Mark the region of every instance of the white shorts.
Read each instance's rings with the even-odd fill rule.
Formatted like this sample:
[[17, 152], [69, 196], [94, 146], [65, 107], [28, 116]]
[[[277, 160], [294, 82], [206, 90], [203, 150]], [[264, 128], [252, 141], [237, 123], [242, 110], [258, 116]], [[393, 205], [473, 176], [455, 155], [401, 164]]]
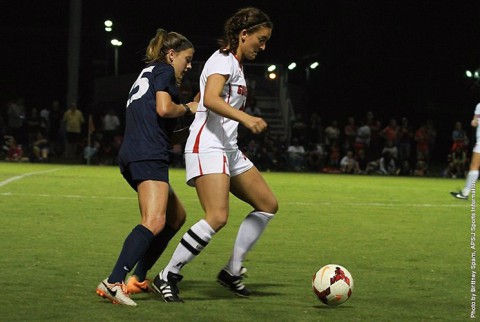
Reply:
[[189, 186], [194, 186], [194, 178], [208, 174], [223, 173], [233, 177], [242, 173], [250, 169], [255, 165], [239, 150], [233, 152], [203, 153], [205, 154], [193, 153], [185, 153], [186, 173], [186, 181]]
[[473, 152], [478, 153], [480, 153], [480, 144], [475, 144], [474, 149], [473, 147]]

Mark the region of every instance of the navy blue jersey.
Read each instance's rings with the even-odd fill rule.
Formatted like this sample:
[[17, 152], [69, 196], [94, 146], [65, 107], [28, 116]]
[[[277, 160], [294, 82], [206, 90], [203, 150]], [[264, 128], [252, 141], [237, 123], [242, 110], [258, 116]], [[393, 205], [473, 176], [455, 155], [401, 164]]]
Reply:
[[126, 108], [125, 132], [123, 141], [119, 152], [119, 156], [123, 163], [127, 164], [134, 161], [149, 160], [161, 160], [170, 161], [171, 148], [170, 143], [170, 137], [176, 124], [176, 119], [167, 118], [163, 118], [158, 115], [156, 109], [156, 91], [162, 91], [167, 92], [171, 97], [173, 102], [179, 104], [179, 90], [176, 84], [174, 69], [171, 65], [164, 63], [153, 63], [144, 68], [130, 90], [129, 97]]

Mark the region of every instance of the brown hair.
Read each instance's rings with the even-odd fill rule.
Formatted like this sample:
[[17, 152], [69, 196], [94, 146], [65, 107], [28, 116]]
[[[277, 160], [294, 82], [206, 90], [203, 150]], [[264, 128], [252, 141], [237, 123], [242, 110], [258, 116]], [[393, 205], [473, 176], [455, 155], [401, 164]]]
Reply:
[[156, 33], [155, 37], [151, 39], [148, 46], [146, 50], [146, 55], [145, 60], [147, 63], [158, 62], [167, 62], [165, 57], [169, 50], [172, 49], [177, 52], [179, 52], [191, 48], [193, 48], [193, 44], [184, 36], [176, 32], [167, 32], [166, 30], [159, 28]]
[[270, 19], [269, 16], [259, 9], [252, 7], [248, 7], [239, 10], [225, 22], [224, 29], [224, 34], [222, 38], [217, 41], [220, 47], [220, 51], [224, 53], [233, 52], [237, 50], [239, 43], [238, 36], [241, 31], [245, 29], [248, 33], [252, 33], [263, 27], [267, 27], [273, 29], [273, 24]]

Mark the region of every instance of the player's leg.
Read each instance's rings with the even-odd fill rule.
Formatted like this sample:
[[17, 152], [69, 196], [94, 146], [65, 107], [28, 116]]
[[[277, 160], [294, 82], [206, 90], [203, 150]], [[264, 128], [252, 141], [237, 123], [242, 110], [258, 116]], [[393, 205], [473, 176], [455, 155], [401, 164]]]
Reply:
[[244, 268], [243, 269], [242, 264], [247, 254], [259, 238], [270, 220], [278, 210], [278, 203], [273, 193], [260, 173], [247, 158], [242, 157], [237, 159], [237, 164], [236, 171], [243, 171], [245, 167], [250, 169], [231, 177], [231, 191], [234, 195], [252, 206], [254, 210], [248, 214], [240, 226], [229, 262], [224, 269], [221, 270], [217, 277], [218, 282], [229, 288], [236, 294], [240, 296], [250, 296], [250, 291], [243, 284], [242, 280]]
[[151, 180], [147, 180], [138, 184], [138, 198], [141, 215], [141, 224], [137, 225], [127, 237], [125, 241], [119, 257], [112, 273], [109, 278], [109, 282], [119, 282], [124, 280], [126, 276], [145, 253], [156, 235], [162, 230], [165, 223], [165, 216], [168, 194], [168, 184], [165, 182]]
[[209, 174], [195, 179], [195, 184], [198, 196], [205, 213], [205, 218], [199, 221], [190, 228], [184, 235], [180, 243], [177, 247], [170, 261], [163, 271], [162, 278], [166, 280], [168, 272], [178, 274], [183, 266], [191, 261], [206, 247], [216, 231], [220, 230], [226, 223], [228, 215], [229, 176], [225, 174]]
[[[97, 294], [110, 300], [115, 303], [119, 303], [129, 305], [137, 305], [128, 297], [127, 288], [124, 282], [126, 276], [148, 249], [155, 235], [163, 229], [169, 189], [168, 183], [168, 167], [162, 161], [130, 163], [128, 169], [122, 168], [122, 173], [129, 184], [138, 191], [138, 199], [141, 215], [141, 224], [137, 225], [126, 238], [119, 256], [110, 276], [100, 283], [97, 288]], [[116, 287], [118, 291], [113, 291]]]
[[478, 179], [479, 175], [480, 163], [480, 146], [477, 150], [477, 146], [476, 146], [472, 154], [472, 159], [470, 165], [469, 172], [468, 172], [464, 188], [462, 189], [461, 193], [464, 197], [469, 195], [473, 185], [475, 184]]
[[166, 209], [166, 222], [162, 231], [155, 236], [145, 254], [138, 262], [132, 275], [127, 282], [127, 289], [130, 294], [136, 293], [147, 292], [151, 291], [148, 280], [146, 280], [147, 273], [153, 266], [166, 248], [169, 242], [183, 225], [186, 218], [186, 212], [184, 207], [171, 187], [170, 188], [168, 194], [168, 203]]
[[240, 271], [247, 252], [251, 249], [263, 232], [270, 219], [274, 216], [278, 209], [278, 203], [276, 198], [268, 185], [256, 167], [254, 167], [239, 175], [232, 177], [231, 182], [231, 192], [237, 197], [252, 206], [254, 210], [248, 214], [242, 223], [239, 229], [232, 256], [227, 266], [233, 275], [238, 275]]
[[229, 185], [229, 173], [226, 173], [225, 160], [223, 154], [205, 157], [205, 159], [198, 155], [188, 155], [187, 153], [186, 158], [187, 175], [188, 183], [192, 179], [196, 188], [199, 199], [205, 213], [205, 217], [192, 226], [183, 236], [180, 242], [174, 252], [170, 261], [167, 265], [154, 280], [153, 286], [156, 291], [162, 294], [163, 299], [167, 302], [177, 302], [182, 301], [178, 296], [178, 291], [176, 284], [183, 278], [179, 273], [181, 269], [199, 255], [202, 250], [206, 247], [216, 232], [224, 226], [228, 217]]

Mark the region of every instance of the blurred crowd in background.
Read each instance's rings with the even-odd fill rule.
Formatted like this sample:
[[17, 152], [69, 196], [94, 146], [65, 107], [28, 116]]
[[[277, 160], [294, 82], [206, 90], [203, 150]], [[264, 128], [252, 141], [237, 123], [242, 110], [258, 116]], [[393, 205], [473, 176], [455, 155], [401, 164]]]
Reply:
[[[437, 131], [434, 120], [427, 120], [414, 128], [406, 117], [400, 119], [378, 120], [372, 111], [358, 117], [352, 116], [338, 120], [334, 119], [324, 120], [315, 112], [305, 117], [299, 111], [290, 124], [290, 131], [285, 131], [285, 135], [273, 135], [268, 131], [260, 135], [252, 135], [244, 127], [239, 128], [238, 144], [241, 149], [256, 165], [262, 171], [281, 171], [416, 176], [427, 176], [464, 177], [467, 170], [472, 143], [461, 121], [452, 121], [451, 138], [449, 153], [441, 160], [434, 160], [432, 156], [437, 144]], [[74, 104], [62, 107], [58, 100], [54, 100], [51, 105], [42, 107], [28, 106], [23, 98], [10, 99], [0, 114], [0, 131], [4, 140], [1, 152], [3, 160], [15, 162], [48, 162], [116, 165], [116, 156], [122, 141], [123, 128], [121, 110], [110, 108], [95, 116], [87, 115]], [[174, 145], [172, 151], [172, 167], [184, 167], [183, 154], [183, 145]], [[253, 104], [249, 104], [244, 111], [261, 117], [263, 111]], [[438, 165], [432, 170], [432, 164]], [[254, 102], [254, 98], [247, 101]]]

